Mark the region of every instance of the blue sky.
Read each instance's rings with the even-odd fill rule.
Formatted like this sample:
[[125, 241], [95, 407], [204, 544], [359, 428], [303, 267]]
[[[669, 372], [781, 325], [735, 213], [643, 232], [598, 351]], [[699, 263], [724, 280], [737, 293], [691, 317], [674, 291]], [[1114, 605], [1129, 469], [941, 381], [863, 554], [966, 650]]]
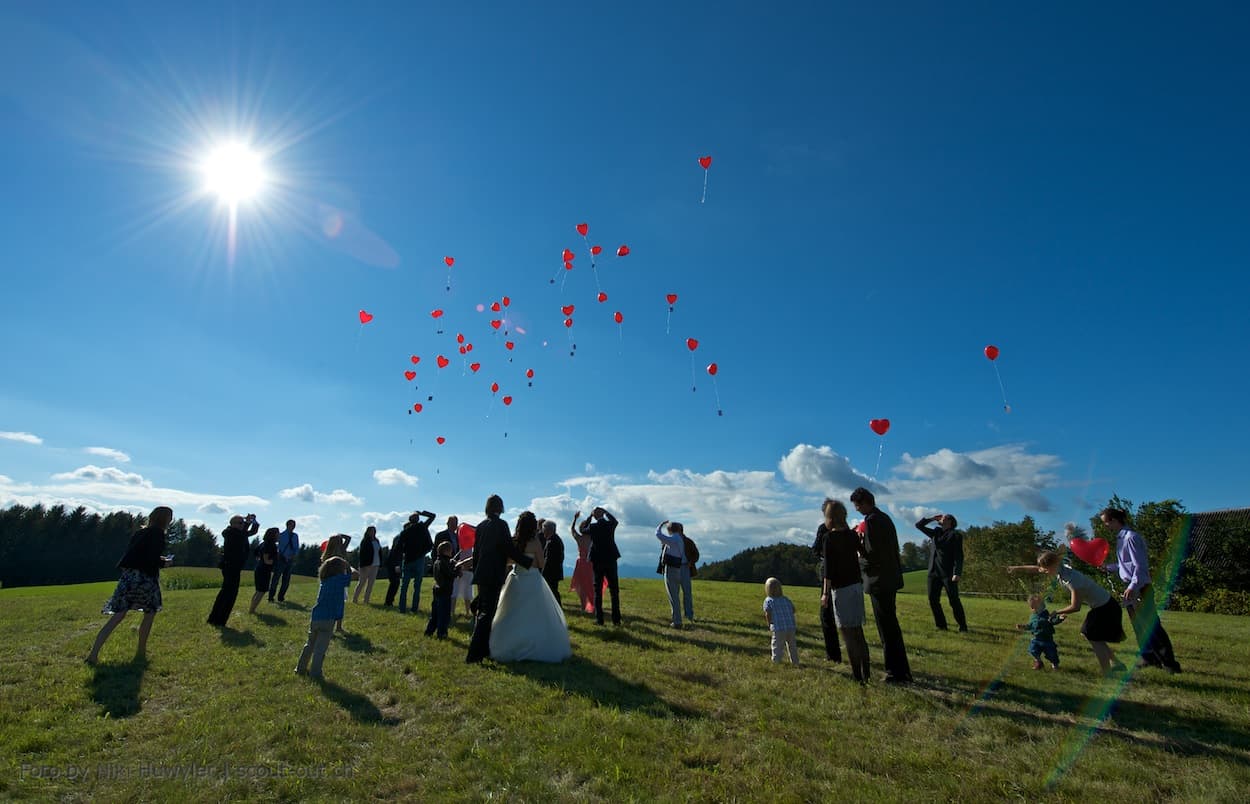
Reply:
[[[103, 510], [171, 503], [178, 515], [221, 529], [229, 513], [255, 511], [265, 525], [293, 517], [315, 538], [377, 522], [387, 534], [416, 507], [475, 520], [488, 493], [502, 493], [510, 511], [561, 516], [602, 503], [622, 516], [625, 561], [642, 568], [653, 559], [655, 522], [680, 519], [711, 561], [753, 544], [810, 540], [821, 498], [872, 480], [897, 518], [948, 510], [967, 524], [1032, 515], [1050, 529], [1091, 516], [1113, 491], [1135, 500], [1179, 498], [1194, 511], [1245, 505], [1247, 289], [1247, 12], [1238, 6], [928, 4], [856, 7], [641, 3], [626, 7], [398, 4], [312, 4], [173, 9], [160, 5], [51, 4], [0, 9], [0, 172], [6, 315], [0, 319], [8, 381], [0, 388], [0, 504], [64, 501]], [[197, 165], [214, 141], [245, 140], [266, 154], [270, 186], [238, 211], [237, 248], [229, 254], [221, 204], [204, 194]], [[508, 295], [512, 363], [482, 306]], [[575, 223], [604, 248], [595, 277]], [[475, 375], [457, 351], [456, 332], [474, 344]], [[993, 343], [1011, 412], [982, 348]], [[559, 308], [573, 303], [575, 357]], [[883, 440], [867, 428], [878, 417], [893, 423]], [[713, 155], [705, 204], [701, 155]], [[679, 294], [668, 330], [666, 292]], [[566, 275], [559, 253], [578, 253]], [[429, 312], [444, 309], [441, 336]]]

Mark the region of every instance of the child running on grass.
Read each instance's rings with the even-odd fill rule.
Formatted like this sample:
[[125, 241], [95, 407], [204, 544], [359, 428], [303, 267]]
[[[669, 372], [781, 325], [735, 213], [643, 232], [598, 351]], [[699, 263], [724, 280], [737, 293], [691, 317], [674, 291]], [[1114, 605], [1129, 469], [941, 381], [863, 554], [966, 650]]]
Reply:
[[1057, 615], [1053, 615], [1047, 611], [1044, 598], [1039, 594], [1033, 594], [1028, 598], [1029, 606], [1033, 613], [1028, 623], [1016, 624], [1018, 629], [1029, 631], [1033, 635], [1027, 650], [1034, 660], [1032, 669], [1041, 670], [1043, 656], [1048, 660], [1052, 669], [1058, 669], [1059, 661], [1057, 645], [1054, 641], [1054, 626], [1063, 620]]
[[765, 581], [766, 598], [763, 604], [763, 611], [771, 633], [772, 661], [780, 664], [788, 650], [792, 665], [798, 666], [799, 662], [796, 638], [796, 621], [794, 607], [789, 598], [783, 595], [781, 582], [776, 577], [770, 577]]
[[336, 620], [341, 620], [345, 607], [346, 591], [350, 583], [358, 574], [343, 557], [335, 555], [326, 559], [321, 565], [318, 572], [320, 584], [316, 603], [312, 610], [308, 639], [301, 652], [295, 672], [319, 680], [323, 678], [322, 665], [325, 654], [332, 639]]

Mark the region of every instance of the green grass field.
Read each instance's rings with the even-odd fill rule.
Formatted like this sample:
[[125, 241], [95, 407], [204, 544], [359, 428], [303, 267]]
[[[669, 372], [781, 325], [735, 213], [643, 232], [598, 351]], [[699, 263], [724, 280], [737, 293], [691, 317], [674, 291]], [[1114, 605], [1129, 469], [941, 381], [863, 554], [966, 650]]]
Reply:
[[[262, 616], [246, 615], [250, 575], [226, 631], [205, 625], [217, 572], [184, 568], [166, 573], [165, 609], [157, 618], [146, 663], [132, 662], [139, 615], [129, 616], [106, 646], [98, 669], [81, 662], [105, 617], [98, 613], [113, 583], [0, 590], [0, 798], [82, 800], [364, 799], [569, 801], [668, 800], [742, 801], [1079, 799], [1244, 801], [1250, 782], [1250, 626], [1244, 618], [1164, 613], [1185, 674], [1138, 670], [1126, 684], [1102, 679], [1074, 621], [1058, 627], [1062, 669], [1034, 672], [1015, 624], [1028, 618], [1022, 602], [969, 599], [970, 634], [935, 633], [923, 595], [900, 596], [900, 611], [916, 683], [906, 688], [854, 684], [847, 668], [822, 659], [814, 589], [788, 589], [798, 609], [802, 668], [770, 664], [758, 585], [695, 582], [696, 627], [678, 632], [667, 628], [667, 603], [659, 580], [623, 580], [624, 628], [599, 628], [566, 602], [575, 657], [563, 665], [465, 666], [468, 626], [462, 616], [445, 643], [423, 638], [424, 618], [378, 607], [347, 606], [345, 638], [337, 637], [326, 656], [324, 684], [293, 675], [316, 588], [311, 578], [294, 584], [286, 606], [262, 603]], [[869, 642], [879, 679], [881, 653], [870, 621]]]

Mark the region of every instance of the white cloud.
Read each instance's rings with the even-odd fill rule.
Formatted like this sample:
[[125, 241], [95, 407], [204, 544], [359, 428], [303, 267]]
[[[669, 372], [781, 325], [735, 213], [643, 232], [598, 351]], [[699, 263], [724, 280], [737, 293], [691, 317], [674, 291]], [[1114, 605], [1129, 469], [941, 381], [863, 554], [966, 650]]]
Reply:
[[898, 499], [930, 504], [953, 501], [984, 499], [992, 509], [1013, 502], [1028, 511], [1047, 512], [1053, 507], [1042, 491], [1057, 484], [1056, 470], [1062, 463], [1058, 456], [1045, 454], [1031, 454], [1023, 444], [1010, 444], [962, 454], [945, 448], [918, 458], [904, 452], [902, 461], [895, 469], [895, 475], [902, 478], [891, 481], [892, 496]]
[[845, 495], [859, 486], [866, 488], [876, 495], [888, 494], [888, 489], [854, 468], [846, 457], [838, 454], [830, 447], [799, 444], [780, 460], [779, 467], [785, 480], [804, 490], [835, 496]]
[[33, 434], [24, 432], [0, 431], [0, 440], [7, 440], [34, 445], [42, 445], [43, 439]]
[[279, 491], [279, 496], [284, 499], [295, 499], [310, 503], [362, 505], [364, 500], [343, 489], [336, 489], [328, 493], [316, 491], [311, 484], [305, 484]]
[[4, 475], [0, 475], [0, 485], [10, 485], [13, 481], [9, 477]]
[[387, 486], [402, 485], [412, 487], [418, 486], [418, 478], [403, 471], [397, 468], [373, 470], [373, 477], [379, 485]]
[[129, 463], [132, 459], [127, 453], [113, 448], [93, 446], [84, 448], [84, 453], [106, 458], [121, 463]]
[[152, 484], [137, 473], [128, 473], [114, 467], [98, 467], [94, 465], [87, 465], [69, 472], [58, 473], [51, 476], [53, 480], [68, 481], [98, 481], [119, 484], [146, 487], [150, 488]]
[[398, 530], [407, 519], [411, 512], [399, 511], [392, 511], [387, 513], [375, 512], [365, 512], [362, 516], [365, 525], [378, 527], [379, 531]]
[[213, 515], [221, 515], [226, 513], [230, 510], [219, 502], [213, 501], [200, 505], [197, 509], [198, 512]]
[[117, 468], [90, 465], [51, 476], [52, 483], [42, 484], [14, 481], [6, 477], [0, 477], [0, 505], [62, 504], [72, 508], [80, 506], [102, 513], [119, 510], [146, 511], [158, 505], [167, 505], [175, 508], [175, 516], [180, 514], [180, 508], [202, 506], [216, 503], [230, 510], [257, 510], [268, 506], [268, 500], [250, 495], [230, 495], [212, 494], [160, 487], [138, 474], [125, 472]]

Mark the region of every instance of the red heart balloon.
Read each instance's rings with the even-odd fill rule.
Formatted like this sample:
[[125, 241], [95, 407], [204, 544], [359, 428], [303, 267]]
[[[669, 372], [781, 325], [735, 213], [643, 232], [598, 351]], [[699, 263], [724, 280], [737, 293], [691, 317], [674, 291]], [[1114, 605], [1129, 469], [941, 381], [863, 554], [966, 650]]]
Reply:
[[618, 248], [617, 253], [617, 257], [622, 257], [626, 256], [631, 252], [628, 246], [623, 244]]
[[1088, 540], [1074, 537], [1069, 542], [1069, 547], [1072, 552], [1088, 564], [1096, 567], [1101, 566], [1109, 554], [1110, 546], [1106, 540], [1095, 537]]
[[415, 371], [408, 370], [404, 372], [404, 377], [405, 375], [406, 380], [411, 381], [415, 379], [416, 375]]
[[670, 293], [666, 295], [667, 302], [671, 305], [675, 304], [678, 299], [678, 295], [674, 293]]
[[890, 419], [871, 419], [869, 423], [870, 429], [879, 436], [884, 436], [890, 427]]
[[499, 302], [494, 302], [489, 308], [494, 312], [500, 312], [501, 306]]
[[563, 261], [567, 263], [571, 262], [575, 259], [575, 255], [570, 249], [565, 248], [562, 253], [562, 257]]
[[475, 374], [480, 368], [482, 364], [475, 362], [470, 364], [470, 368]]
[[573, 313], [575, 309], [575, 305], [565, 305], [561, 307], [562, 313], [567, 317]]
[[514, 342], [510, 341], [506, 341], [505, 346], [507, 350], [513, 350], [515, 345]]
[[707, 366], [706, 370], [709, 375], [714, 376], [718, 373], [718, 364], [714, 362]]
[[571, 262], [567, 262], [567, 260], [564, 264], [564, 269], [567, 271], [571, 271], [573, 268], [573, 263]]
[[447, 256], [443, 258], [445, 263], [449, 268], [454, 264], [455, 260], [452, 256]]
[[710, 155], [699, 158], [699, 163], [705, 170], [709, 168], [712, 162], [712, 158]]
[[471, 343], [467, 343], [466, 342], [465, 347], [466, 352], [472, 352], [473, 350], [473, 344]]
[[491, 327], [497, 330], [501, 327], [502, 321], [498, 319], [495, 319], [490, 322]]
[[463, 334], [458, 333], [456, 337], [457, 342], [461, 344], [465, 343], [465, 338]]
[[696, 338], [689, 338], [686, 340], [686, 344], [689, 350], [693, 352], [698, 348], [699, 342]]
[[493, 382], [490, 387], [492, 392], [493, 393], [497, 393], [499, 389], [499, 386], [497, 382]]
[[374, 316], [364, 310], [360, 310], [358, 314], [359, 318], [361, 324], [366, 324], [373, 320]]
[[580, 223], [575, 226], [577, 232], [584, 237], [588, 234], [588, 223]]
[[509, 296], [502, 296], [502, 303], [505, 308], [506, 307], [510, 306], [510, 301], [511, 301]]
[[602, 247], [598, 245], [593, 245], [590, 250], [592, 255], [596, 256], [602, 253]]
[[513, 398], [512, 396], [505, 396], [501, 399], [505, 406], [509, 406], [512, 404]]
[[598, 302], [602, 303], [607, 301], [608, 297], [606, 293], [602, 291], [598, 293], [597, 298]]
[[441, 436], [440, 436], [436, 438], [436, 442], [440, 445], [444, 444], [445, 442], [445, 438]]
[[420, 403], [415, 403], [413, 406], [413, 410], [419, 414], [423, 409], [423, 405]]
[[410, 358], [411, 362], [415, 365], [415, 364], [419, 364], [421, 359], [420, 357], [416, 355], [412, 355]]
[[534, 372], [532, 368], [531, 369], [527, 369], [526, 373], [526, 377], [530, 379], [534, 378]]
[[461, 345], [460, 347], [459, 345], [459, 353], [463, 355], [467, 354], [467, 350], [465, 346]]
[[442, 355], [438, 355], [436, 359], [437, 364], [440, 369], [444, 368], [448, 365], [450, 361], [446, 357]]
[[614, 321], [620, 325], [623, 321], [623, 314], [618, 311], [614, 313]]
[[573, 325], [573, 320], [570, 318], [566, 318], [564, 321], [564, 326], [567, 328], [571, 328]]
[[445, 312], [441, 309], [436, 309], [431, 312], [431, 316], [436, 319], [441, 318]]
[[987, 358], [992, 361], [996, 360], [1000, 353], [998, 348], [994, 345], [987, 345], [984, 349], [984, 353]]

